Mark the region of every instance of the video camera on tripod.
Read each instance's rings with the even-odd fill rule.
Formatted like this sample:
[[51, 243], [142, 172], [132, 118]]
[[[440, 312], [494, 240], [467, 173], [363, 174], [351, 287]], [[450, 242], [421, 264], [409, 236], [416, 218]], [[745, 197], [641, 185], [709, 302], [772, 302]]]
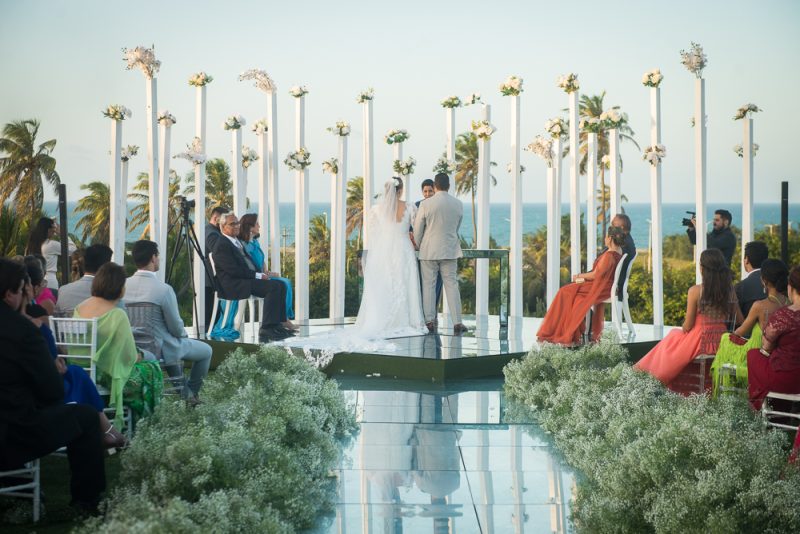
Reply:
[[191, 210], [195, 208], [196, 202], [193, 198], [192, 200], [188, 199], [184, 196], [179, 196], [177, 197], [180, 202], [181, 214], [183, 218], [188, 218]]
[[694, 227], [694, 224], [693, 220], [696, 216], [696, 212], [690, 211], [686, 211], [686, 213], [691, 215], [693, 217], [691, 218], [683, 218], [682, 221], [682, 226], [689, 227]]

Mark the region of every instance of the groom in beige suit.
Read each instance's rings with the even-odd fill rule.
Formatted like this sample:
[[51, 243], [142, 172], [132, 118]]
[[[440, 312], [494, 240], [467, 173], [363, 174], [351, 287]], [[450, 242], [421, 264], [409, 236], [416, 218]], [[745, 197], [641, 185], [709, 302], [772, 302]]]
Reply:
[[434, 178], [435, 195], [421, 202], [413, 224], [414, 241], [419, 245], [419, 255], [422, 283], [423, 312], [429, 331], [433, 332], [436, 328], [436, 308], [435, 289], [437, 276], [440, 272], [454, 325], [454, 332], [458, 334], [467, 331], [461, 319], [461, 304], [457, 278], [457, 260], [462, 254], [458, 232], [463, 216], [463, 204], [448, 193], [450, 182], [447, 174], [439, 173]]

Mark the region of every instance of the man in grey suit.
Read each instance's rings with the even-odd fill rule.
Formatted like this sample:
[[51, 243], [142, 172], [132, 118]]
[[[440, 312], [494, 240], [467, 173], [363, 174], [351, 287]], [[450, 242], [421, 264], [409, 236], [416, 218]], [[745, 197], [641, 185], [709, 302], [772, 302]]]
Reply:
[[457, 260], [462, 254], [458, 232], [463, 216], [463, 204], [448, 193], [450, 185], [448, 174], [440, 173], [434, 177], [435, 194], [421, 203], [413, 224], [414, 241], [419, 245], [419, 255], [422, 283], [423, 311], [428, 329], [432, 332], [436, 330], [436, 309], [435, 292], [437, 275], [441, 275], [456, 334], [465, 332], [467, 328], [463, 325], [461, 315], [461, 303], [457, 277]]
[[113, 253], [111, 248], [102, 244], [95, 244], [86, 248], [84, 255], [84, 259], [85, 273], [83, 277], [74, 282], [61, 286], [55, 308], [58, 315], [71, 315], [76, 306], [91, 296], [91, 287], [94, 276], [101, 266], [111, 261]]
[[754, 302], [760, 300], [768, 298], [762, 283], [760, 271], [762, 262], [767, 259], [769, 254], [767, 245], [764, 242], [756, 241], [746, 243], [744, 251], [744, 266], [745, 270], [748, 274], [746, 278], [735, 284], [735, 291], [743, 316], [747, 316]]
[[126, 303], [151, 303], [159, 306], [164, 319], [162, 325], [154, 324], [152, 334], [161, 345], [163, 359], [166, 366], [181, 365], [182, 361], [193, 361], [188, 383], [182, 395], [191, 402], [196, 402], [198, 393], [208, 372], [213, 351], [210, 346], [200, 341], [188, 338], [178, 308], [177, 298], [172, 287], [158, 279], [155, 274], [161, 266], [156, 242], [144, 240], [135, 242], [132, 249], [133, 260], [138, 269], [126, 282], [124, 299]]

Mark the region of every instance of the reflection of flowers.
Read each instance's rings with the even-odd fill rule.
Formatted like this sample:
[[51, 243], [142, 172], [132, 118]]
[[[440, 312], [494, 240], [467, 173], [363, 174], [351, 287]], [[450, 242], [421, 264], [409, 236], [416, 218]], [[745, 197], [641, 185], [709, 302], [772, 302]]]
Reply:
[[752, 117], [752, 114], [763, 110], [759, 108], [754, 104], [748, 103], [738, 109], [736, 113], [733, 118], [733, 120], [740, 120], [747, 117]]
[[581, 119], [579, 122], [579, 128], [584, 131], [590, 133], [599, 133], [602, 129], [603, 124], [599, 117], [591, 117], [588, 119]]
[[351, 130], [349, 122], [344, 121], [337, 121], [333, 127], [327, 128], [328, 131], [333, 133], [334, 135], [343, 137], [349, 135]]
[[480, 92], [474, 92], [463, 99], [463, 105], [466, 106], [477, 104], [482, 102], [481, 100], [481, 96]]
[[503, 96], [517, 96], [524, 90], [522, 87], [523, 83], [522, 79], [516, 76], [512, 75], [507, 78], [499, 87], [500, 91]]
[[[507, 166], [507, 171], [508, 173], [512, 173], [513, 169], [513, 167], [512, 163], [508, 163]], [[526, 170], [526, 169], [522, 164], [521, 166], [520, 164], [519, 169], [520, 174], [524, 173]]]
[[338, 174], [338, 158], [332, 158], [324, 161], [322, 163], [323, 172], [329, 174], [334, 175]]
[[374, 99], [374, 89], [371, 87], [363, 91], [358, 94], [356, 99], [357, 103], [363, 103], [367, 101], [370, 101]]
[[310, 165], [310, 152], [308, 152], [306, 148], [302, 148], [297, 151], [290, 152], [284, 161], [284, 162], [291, 170], [301, 171]]
[[[743, 146], [742, 144], [738, 144], [733, 147], [734, 151], [738, 157], [743, 158], [744, 154]], [[756, 155], [760, 147], [757, 143], [752, 143], [752, 153], [754, 157]]]
[[578, 79], [578, 75], [574, 73], [568, 73], [570, 74], [563, 75], [558, 78], [557, 83], [558, 87], [559, 87], [567, 93], [571, 93], [577, 91], [580, 87]]
[[627, 115], [619, 111], [618, 106], [602, 113], [599, 118], [602, 123], [604, 128], [609, 129], [616, 129], [627, 122]]
[[194, 137], [193, 142], [189, 145], [187, 145], [187, 151], [175, 155], [174, 158], [179, 158], [188, 160], [194, 165], [202, 165], [206, 160], [206, 156], [203, 150], [202, 141], [199, 137]]
[[167, 110], [163, 110], [158, 113], [157, 121], [167, 127], [171, 127], [173, 125], [177, 122], [175, 117]]
[[550, 135], [554, 139], [565, 138], [567, 135], [567, 129], [565, 121], [561, 118], [556, 118], [548, 120], [545, 124], [545, 129]]
[[490, 124], [487, 120], [481, 120], [479, 121], [472, 121], [472, 130], [479, 140], [480, 139], [489, 140], [494, 132], [496, 131], [496, 128]]
[[299, 98], [309, 93], [307, 86], [293, 86], [289, 91], [290, 95], [296, 98]]
[[662, 159], [666, 157], [666, 147], [662, 144], [657, 144], [650, 146], [646, 147], [643, 153], [643, 160], [648, 162], [654, 167], [661, 163]]
[[607, 154], [601, 157], [601, 164], [606, 167], [604, 168], [610, 169], [611, 164], [611, 160], [610, 156]]
[[245, 119], [240, 115], [232, 115], [227, 118], [223, 123], [223, 130], [236, 130], [242, 128], [240, 127], [246, 124]]
[[122, 105], [114, 104], [115, 105], [110, 105], [101, 113], [106, 117], [117, 121], [121, 121], [132, 116], [131, 110]]
[[257, 69], [250, 69], [239, 75], [239, 81], [250, 80], [254, 80], [254, 86], [265, 92], [271, 92], [275, 90], [276, 86], [274, 82], [265, 71]]
[[257, 135], [262, 135], [269, 130], [267, 119], [263, 118], [257, 121], [252, 125], [251, 130]]
[[642, 78], [642, 83], [644, 86], [658, 88], [663, 79], [663, 76], [660, 71], [660, 69], [654, 69], [645, 73]]
[[682, 64], [698, 78], [702, 78], [702, 71], [707, 65], [707, 57], [704, 53], [703, 48], [698, 44], [692, 41], [690, 51], [681, 50], [680, 52]]
[[545, 137], [541, 135], [537, 135], [531, 143], [524, 147], [524, 150], [531, 152], [543, 159], [548, 167], [552, 167], [553, 161], [553, 153], [552, 149], [553, 145], [553, 140]]
[[397, 130], [393, 129], [386, 134], [384, 138], [386, 143], [390, 145], [397, 143], [401, 143], [409, 139], [411, 137], [406, 130], [402, 129]]
[[189, 85], [197, 87], [201, 87], [207, 85], [213, 81], [213, 76], [209, 75], [202, 71], [195, 73], [190, 77], [188, 81]]
[[141, 69], [147, 79], [152, 79], [154, 75], [158, 72], [161, 62], [155, 59], [154, 48], [147, 48], [143, 46], [138, 46], [133, 49], [122, 49], [124, 55], [123, 60], [127, 62], [126, 70], [137, 68]]
[[405, 161], [395, 160], [393, 164], [393, 170], [397, 173], [403, 176], [408, 176], [413, 174], [416, 164], [416, 160], [412, 157], [408, 157]]
[[450, 174], [456, 172], [457, 166], [455, 162], [444, 157], [440, 157], [437, 161], [433, 167], [432, 172], [435, 174], [441, 173]]
[[120, 158], [122, 162], [127, 162], [132, 157], [138, 154], [139, 147], [135, 145], [129, 145], [121, 149]]
[[462, 106], [462, 100], [457, 96], [450, 96], [441, 101], [441, 106], [445, 108], [457, 108]]
[[255, 150], [246, 146], [242, 146], [242, 168], [246, 169], [255, 161], [259, 160], [259, 156]]

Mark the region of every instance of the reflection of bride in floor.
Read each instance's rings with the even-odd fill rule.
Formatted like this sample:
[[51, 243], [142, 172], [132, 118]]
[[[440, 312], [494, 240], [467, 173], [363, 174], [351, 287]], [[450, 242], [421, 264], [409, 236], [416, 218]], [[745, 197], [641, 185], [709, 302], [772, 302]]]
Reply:
[[393, 178], [384, 183], [384, 194], [381, 202], [370, 210], [368, 217], [370, 237], [368, 250], [365, 254], [363, 295], [355, 325], [301, 338], [286, 340], [281, 344], [308, 349], [322, 349], [330, 352], [381, 351], [396, 350], [389, 338], [424, 335], [427, 331], [422, 310], [418, 266], [414, 246], [409, 236], [409, 229], [416, 211], [413, 203], [401, 200], [403, 181], [399, 178]]

